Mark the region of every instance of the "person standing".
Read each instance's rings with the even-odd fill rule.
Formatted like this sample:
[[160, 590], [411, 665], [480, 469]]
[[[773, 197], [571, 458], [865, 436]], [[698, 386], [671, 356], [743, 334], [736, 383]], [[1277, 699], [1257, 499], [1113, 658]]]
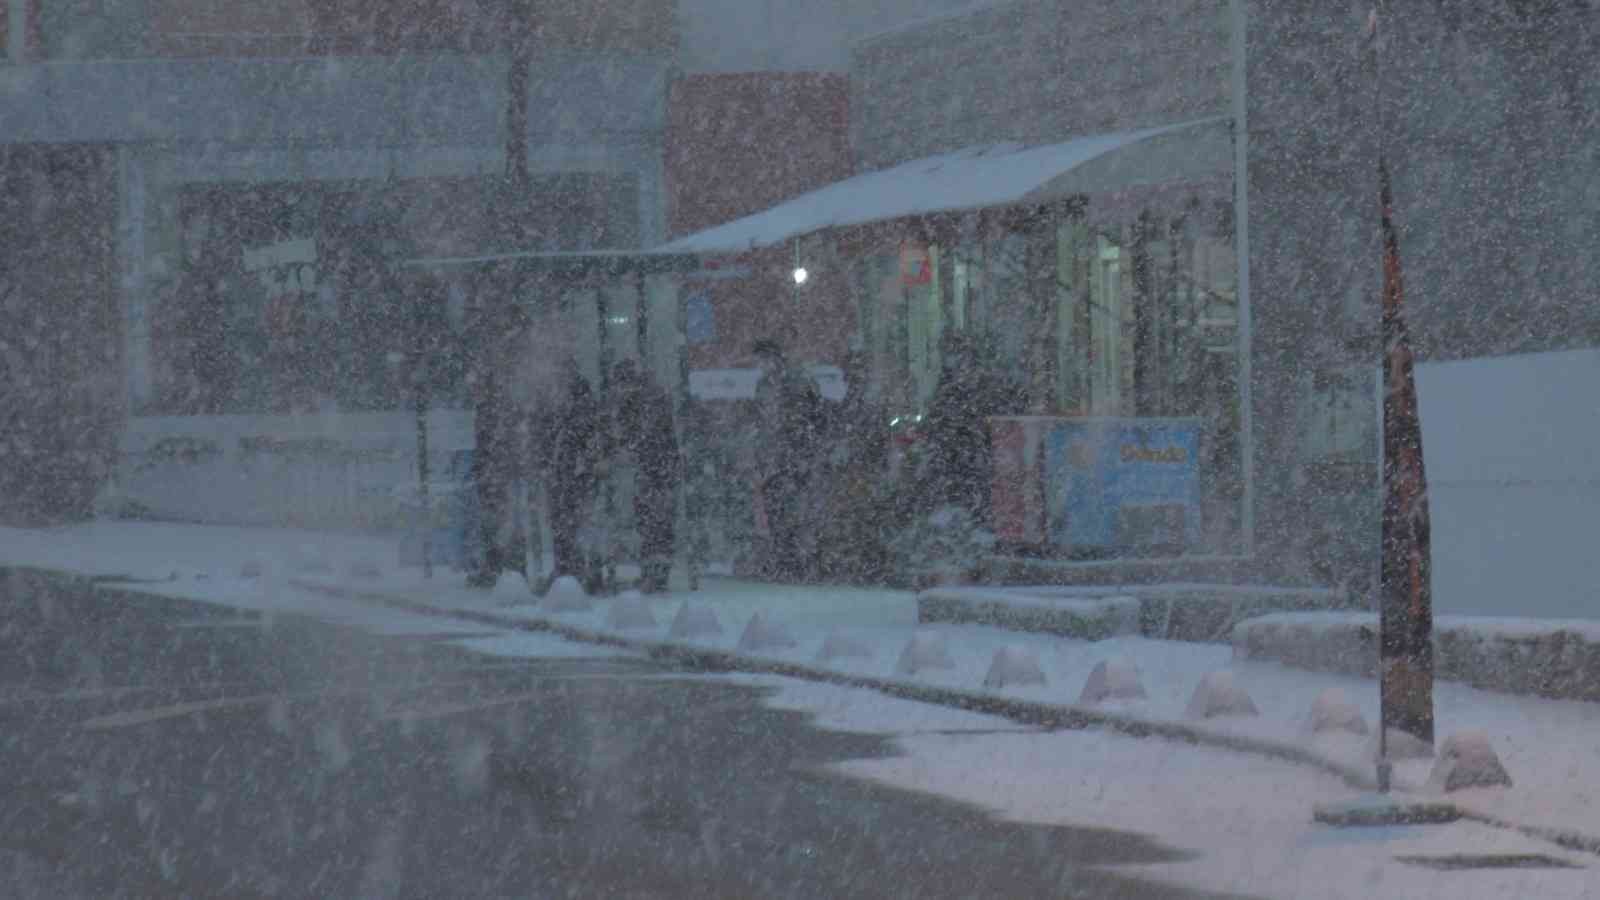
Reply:
[[516, 424], [514, 415], [507, 407], [505, 393], [499, 379], [488, 377], [480, 387], [474, 423], [474, 447], [470, 475], [477, 502], [477, 543], [479, 553], [468, 576], [469, 587], [492, 588], [502, 571], [524, 572], [525, 564], [510, 516], [512, 506], [510, 492], [517, 477], [517, 464], [514, 457]]
[[671, 398], [633, 360], [624, 360], [613, 368], [612, 386], [615, 393], [614, 419], [618, 449], [633, 456], [637, 465], [633, 498], [635, 521], [640, 540], [641, 590], [646, 593], [659, 593], [667, 589], [675, 543], [676, 492], [681, 478], [680, 456], [673, 419]]
[[561, 374], [566, 387], [565, 396], [553, 413], [545, 417], [541, 428], [545, 453], [541, 461], [550, 509], [553, 567], [549, 580], [568, 575], [578, 578], [591, 593], [599, 590], [599, 561], [583, 546], [582, 531], [592, 515], [600, 485], [599, 469], [602, 461], [602, 426], [600, 410], [588, 382], [578, 370], [575, 362], [569, 361]]
[[889, 569], [886, 543], [891, 521], [884, 484], [888, 466], [889, 448], [888, 416], [881, 404], [868, 397], [866, 361], [860, 351], [853, 351], [844, 365], [846, 395], [838, 411], [834, 451], [840, 458], [828, 477], [829, 506], [820, 538], [825, 576], [861, 583], [880, 583]]
[[929, 449], [930, 502], [934, 506], [949, 504], [963, 508], [984, 527], [991, 526], [991, 491], [993, 476], [993, 452], [989, 421], [992, 416], [1020, 413], [1026, 408], [1021, 385], [1008, 381], [985, 346], [985, 339], [951, 331], [944, 338], [942, 370], [924, 423]]
[[773, 578], [786, 581], [803, 581], [815, 570], [814, 538], [805, 526], [808, 497], [821, 436], [822, 400], [816, 382], [802, 371], [790, 365], [777, 341], [761, 340], [753, 347], [764, 373], [756, 389], [757, 429], [757, 470], [769, 531], [768, 567]]

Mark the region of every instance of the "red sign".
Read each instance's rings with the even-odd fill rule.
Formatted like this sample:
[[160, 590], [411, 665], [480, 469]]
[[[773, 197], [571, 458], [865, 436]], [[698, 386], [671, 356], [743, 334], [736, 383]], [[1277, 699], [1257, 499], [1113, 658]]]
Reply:
[[991, 420], [993, 478], [991, 488], [991, 507], [996, 535], [1002, 540], [1028, 544], [1042, 543], [1045, 538], [1045, 511], [1043, 485], [1043, 455], [1040, 451], [1041, 420], [1021, 418], [995, 418]]
[[900, 258], [901, 282], [905, 285], [923, 285], [930, 284], [932, 280], [932, 263], [929, 251], [926, 246], [906, 244], [901, 247]]

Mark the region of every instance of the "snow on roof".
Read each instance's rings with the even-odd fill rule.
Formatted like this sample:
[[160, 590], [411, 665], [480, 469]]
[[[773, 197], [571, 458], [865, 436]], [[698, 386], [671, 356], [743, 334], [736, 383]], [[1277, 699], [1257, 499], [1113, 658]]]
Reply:
[[1077, 138], [1056, 144], [1028, 147], [1010, 143], [980, 145], [904, 163], [885, 169], [855, 176], [799, 196], [767, 210], [669, 242], [657, 249], [669, 252], [732, 253], [780, 243], [787, 239], [828, 228], [863, 224], [937, 212], [985, 208], [1020, 202], [1039, 196], [1037, 192], [1055, 178], [1101, 156], [1154, 137], [1221, 120], [1211, 118], [1147, 129]]
[[682, 271], [698, 267], [698, 260], [688, 253], [667, 251], [664, 247], [645, 250], [606, 250], [545, 252], [537, 251], [522, 251], [465, 256], [420, 258], [405, 260], [402, 265], [409, 268], [436, 269], [463, 267], [475, 267], [498, 263], [516, 263], [532, 268], [579, 271]]

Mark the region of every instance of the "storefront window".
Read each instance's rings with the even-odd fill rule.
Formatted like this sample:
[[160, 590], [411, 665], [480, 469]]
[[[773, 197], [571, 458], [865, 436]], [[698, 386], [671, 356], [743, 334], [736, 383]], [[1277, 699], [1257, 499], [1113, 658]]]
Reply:
[[907, 399], [908, 407], [919, 411], [926, 408], [936, 387], [940, 369], [940, 346], [945, 324], [944, 305], [938, 271], [938, 246], [907, 243], [901, 250], [901, 286], [905, 321], [906, 353], [910, 395]]
[[1088, 346], [1087, 369], [1089, 376], [1089, 413], [1093, 415], [1112, 416], [1123, 414], [1122, 398], [1123, 352], [1125, 309], [1123, 301], [1123, 248], [1103, 235], [1098, 235], [1095, 240], [1089, 275], [1089, 310], [1090, 332]]

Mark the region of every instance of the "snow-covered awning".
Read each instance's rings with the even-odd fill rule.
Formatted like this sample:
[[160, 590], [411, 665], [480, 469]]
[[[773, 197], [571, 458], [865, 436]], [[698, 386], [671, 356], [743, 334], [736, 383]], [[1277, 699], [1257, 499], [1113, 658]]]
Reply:
[[760, 212], [674, 240], [657, 249], [666, 252], [709, 254], [738, 252], [771, 245], [827, 228], [859, 225], [919, 215], [1011, 205], [1074, 194], [1225, 173], [1229, 162], [1229, 133], [1227, 117], [1217, 117], [1147, 129], [1078, 138], [1060, 143], [1029, 147], [1014, 143], [980, 145], [913, 161], [839, 181]]
[[686, 252], [674, 252], [660, 248], [652, 250], [610, 250], [547, 252], [533, 251], [485, 254], [470, 256], [421, 258], [405, 260], [402, 265], [407, 268], [439, 272], [464, 269], [483, 270], [499, 267], [561, 275], [598, 275], [694, 273], [701, 265], [697, 255]]

